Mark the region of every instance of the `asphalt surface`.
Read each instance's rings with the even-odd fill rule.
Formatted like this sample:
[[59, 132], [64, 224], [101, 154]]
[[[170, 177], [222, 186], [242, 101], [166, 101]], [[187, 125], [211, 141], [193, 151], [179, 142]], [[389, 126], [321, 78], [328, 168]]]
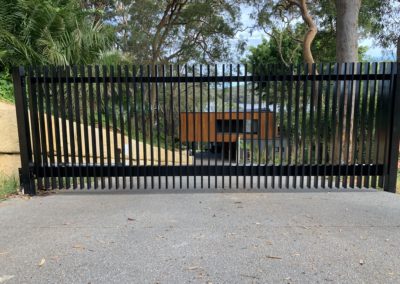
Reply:
[[329, 192], [322, 190], [274, 192], [215, 192], [194, 190], [166, 191], [151, 191], [137, 193], [61, 193], [30, 198], [13, 198], [0, 204], [0, 283], [400, 283], [400, 195], [381, 192]]

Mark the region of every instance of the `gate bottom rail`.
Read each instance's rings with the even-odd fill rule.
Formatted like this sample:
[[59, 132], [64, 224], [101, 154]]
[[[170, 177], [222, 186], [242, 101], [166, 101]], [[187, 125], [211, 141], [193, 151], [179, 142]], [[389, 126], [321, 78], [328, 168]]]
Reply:
[[98, 165], [84, 165], [50, 166], [46, 166], [32, 167], [31, 170], [36, 178], [45, 178], [70, 177], [82, 175], [88, 177], [102, 177], [147, 176], [151, 173], [155, 176], [168, 176], [172, 175], [193, 176], [227, 176], [231, 175], [240, 176], [300, 176], [327, 176], [331, 175], [336, 176], [372, 176], [371, 172], [376, 176], [382, 176], [384, 173], [384, 164], [379, 164], [375, 165], [365, 164], [320, 165], [266, 165], [210, 166], [204, 165], [203, 167], [195, 166], [142, 166], [114, 165], [110, 166], [106, 165], [102, 166]]

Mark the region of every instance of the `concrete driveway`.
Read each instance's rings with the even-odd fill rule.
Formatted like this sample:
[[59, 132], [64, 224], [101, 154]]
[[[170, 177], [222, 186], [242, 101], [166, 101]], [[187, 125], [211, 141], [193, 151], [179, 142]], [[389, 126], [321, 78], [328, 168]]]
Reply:
[[202, 192], [198, 190], [179, 191], [154, 191], [134, 193], [62, 193], [28, 199], [16, 198], [0, 203], [0, 283], [326, 283], [400, 283], [400, 195], [381, 192], [329, 192], [323, 191], [295, 192]]

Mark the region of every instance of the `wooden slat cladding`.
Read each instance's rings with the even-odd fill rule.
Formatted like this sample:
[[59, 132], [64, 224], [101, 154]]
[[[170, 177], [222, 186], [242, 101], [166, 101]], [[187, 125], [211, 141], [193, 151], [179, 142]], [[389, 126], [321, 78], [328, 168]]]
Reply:
[[[238, 137], [249, 139], [253, 136], [253, 139], [258, 139], [258, 134], [253, 134], [249, 133], [245, 134], [240, 130], [238, 134], [234, 129], [230, 135], [229, 131], [225, 130], [224, 133], [216, 131], [217, 121], [221, 120], [228, 124], [229, 122], [230, 116], [229, 112], [209, 112], [211, 113], [203, 112], [204, 113], [196, 112], [197, 113], [189, 112], [187, 114], [183, 111], [180, 115], [180, 121], [182, 129], [182, 137], [181, 135], [182, 142], [206, 142], [210, 141], [221, 142], [230, 142], [228, 141], [234, 142], [238, 140]], [[273, 128], [274, 120], [273, 113], [262, 111], [263, 112], [254, 111], [253, 116], [252, 116], [251, 112], [231, 112], [232, 121], [241, 121], [254, 119], [252, 120], [259, 122], [259, 134], [261, 139], [271, 139], [274, 137], [273, 132], [274, 126]], [[275, 138], [279, 137], [279, 128], [277, 125]], [[202, 124], [202, 128], [198, 127]], [[268, 128], [268, 135], [266, 132]]]

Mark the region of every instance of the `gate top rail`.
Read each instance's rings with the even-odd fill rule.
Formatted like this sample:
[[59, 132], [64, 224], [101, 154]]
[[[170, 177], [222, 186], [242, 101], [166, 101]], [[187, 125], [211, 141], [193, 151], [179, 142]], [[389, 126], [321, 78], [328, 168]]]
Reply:
[[[263, 82], [288, 81], [291, 77], [295, 76], [301, 81], [309, 80], [309, 75], [270, 75], [272, 76], [264, 75], [252, 75], [248, 76], [238, 76], [234, 77], [228, 76], [190, 76], [186, 77], [182, 76], [164, 77], [148, 77], [132, 76], [126, 77], [128, 82], [159, 83], [184, 83], [183, 78], [190, 78], [190, 83], [194, 82], [198, 83], [205, 82], [218, 82], [222, 83], [237, 82], [247, 82], [251, 81], [258, 82]], [[338, 81], [361, 80], [390, 80], [393, 74], [353, 74], [355, 75], [347, 74], [332, 74], [330, 75], [315, 75], [315, 81], [325, 81], [333, 78], [334, 76]], [[32, 84], [39, 83], [43, 83], [48, 80], [52, 79], [54, 83], [67, 83], [67, 78], [62, 78], [50, 76], [41, 76], [39, 77], [31, 77], [30, 79]], [[75, 77], [75, 83], [89, 83], [94, 81], [97, 77]], [[113, 76], [111, 77], [101, 77], [97, 78], [98, 82], [103, 83], [115, 82], [119, 77]]]
[[[265, 72], [258, 71], [253, 74], [249, 71], [247, 75], [237, 74], [235, 76], [214, 74], [207, 74], [199, 75], [192, 72], [185, 75], [168, 74], [154, 76], [151, 68], [149, 74], [135, 75], [129, 72], [119, 76], [114, 76], [110, 75], [97, 77], [83, 75], [78, 72], [73, 76], [66, 76], [69, 78], [74, 78], [74, 82], [79, 83], [88, 83], [92, 82], [96, 79], [99, 83], [109, 82], [117, 82], [118, 78], [122, 77], [129, 83], [135, 82], [152, 83], [184, 83], [186, 79], [188, 83], [215, 82], [221, 83], [240, 82], [276, 82], [288, 81], [295, 76], [297, 80], [303, 81], [310, 80], [310, 75], [313, 75], [313, 81], [324, 81], [329, 80], [346, 81], [369, 80], [391, 80], [397, 72], [397, 64], [394, 62], [360, 62], [358, 63], [328, 63], [312, 64], [312, 68], [313, 72], [308, 72], [308, 64], [302, 64], [296, 65], [296, 68], [290, 68], [293, 72], [292, 74], [287, 70], [283, 71], [280, 67], [272, 66]], [[26, 70], [32, 70], [35, 74], [31, 77], [27, 71], [26, 74], [31, 84], [43, 83], [50, 79], [55, 83], [67, 83], [67, 77], [58, 75], [71, 66], [53, 66], [53, 72], [44, 72], [44, 69], [49, 67], [38, 66], [36, 67], [26, 67]], [[372, 66], [383, 64], [393, 64], [393, 68], [390, 72], [388, 67], [386, 70], [378, 69], [371, 68], [370, 73], [366, 73], [364, 69], [360, 68], [359, 73], [355, 73], [357, 65], [366, 65], [368, 64]], [[145, 67], [149, 68], [149, 65], [130, 66], [124, 65], [124, 70], [139, 72], [140, 69]], [[90, 67], [98, 68], [107, 70], [116, 66], [99, 66], [95, 65]], [[324, 74], [318, 74], [318, 70], [322, 66], [327, 66], [328, 68]], [[171, 70], [176, 70], [181, 67], [187, 68], [187, 65], [176, 65]], [[164, 67], [169, 67], [166, 65], [158, 65], [153, 68]], [[212, 67], [209, 65], [195, 65], [199, 67]], [[243, 68], [247, 65], [237, 65]], [[215, 69], [221, 65], [214, 65]], [[223, 64], [220, 66], [228, 66], [228, 64]], [[348, 70], [343, 72], [343, 67]], [[76, 69], [81, 71], [81, 68]], [[71, 67], [76, 68], [77, 66]]]

